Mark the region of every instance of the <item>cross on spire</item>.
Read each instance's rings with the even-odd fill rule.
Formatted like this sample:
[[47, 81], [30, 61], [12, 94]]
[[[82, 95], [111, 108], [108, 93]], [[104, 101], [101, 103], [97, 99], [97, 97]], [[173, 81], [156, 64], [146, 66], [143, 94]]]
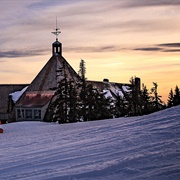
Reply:
[[56, 28], [54, 32], [50, 32], [53, 33], [55, 36], [56, 34], [56, 41], [58, 41], [58, 36], [61, 32], [59, 28], [57, 28], [57, 15], [56, 17]]

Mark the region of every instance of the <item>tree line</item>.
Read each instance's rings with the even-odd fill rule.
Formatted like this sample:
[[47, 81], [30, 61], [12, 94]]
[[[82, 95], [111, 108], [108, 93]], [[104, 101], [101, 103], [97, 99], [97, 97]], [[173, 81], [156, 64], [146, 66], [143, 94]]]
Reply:
[[[149, 91], [146, 86], [147, 85], [142, 84], [142, 90], [137, 89], [135, 82], [135, 77], [130, 77], [131, 90], [123, 92], [124, 96], [118, 94], [114, 97], [110, 97], [106, 96], [107, 91], [102, 92], [97, 88], [87, 81], [85, 74], [86, 74], [86, 70], [85, 61], [81, 60], [78, 73], [80, 78], [80, 82], [76, 82], [67, 78], [65, 63], [63, 63], [62, 67], [58, 70], [60, 78], [57, 89], [55, 93], [55, 97], [52, 101], [49, 108], [49, 115], [47, 119], [54, 122], [63, 123], [82, 121], [88, 121], [104, 119], [120, 117], [127, 116], [134, 116], [147, 114], [166, 108], [165, 103], [161, 99], [161, 97], [158, 93], [158, 84], [155, 82], [153, 82], [153, 86]], [[168, 105], [169, 107], [176, 104], [180, 102], [179, 94], [179, 89], [176, 88], [175, 93], [172, 92], [172, 88], [169, 96]]]

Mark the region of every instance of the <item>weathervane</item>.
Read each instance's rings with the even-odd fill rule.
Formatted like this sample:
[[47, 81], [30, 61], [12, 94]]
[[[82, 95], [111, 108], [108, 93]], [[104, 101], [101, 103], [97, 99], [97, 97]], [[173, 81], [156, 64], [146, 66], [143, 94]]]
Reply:
[[61, 32], [59, 28], [57, 28], [57, 15], [56, 17], [56, 27], [55, 32], [50, 32], [53, 33], [55, 36], [56, 34], [56, 41], [58, 41], [58, 36]]

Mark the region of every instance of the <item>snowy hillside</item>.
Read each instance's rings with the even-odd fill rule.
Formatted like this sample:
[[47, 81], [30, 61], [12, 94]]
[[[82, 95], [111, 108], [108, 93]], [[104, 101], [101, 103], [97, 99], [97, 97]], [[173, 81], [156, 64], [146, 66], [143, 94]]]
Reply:
[[60, 180], [120, 180], [138, 180], [143, 179], [164, 180], [168, 179], [173, 180], [180, 179], [180, 106], [170, 108], [150, 115], [136, 117], [107, 120], [69, 124], [59, 124], [40, 122], [23, 122], [7, 124], [0, 126], [4, 129], [4, 133], [0, 135], [0, 180], [16, 180], [20, 179], [29, 180], [43, 180], [47, 179]]

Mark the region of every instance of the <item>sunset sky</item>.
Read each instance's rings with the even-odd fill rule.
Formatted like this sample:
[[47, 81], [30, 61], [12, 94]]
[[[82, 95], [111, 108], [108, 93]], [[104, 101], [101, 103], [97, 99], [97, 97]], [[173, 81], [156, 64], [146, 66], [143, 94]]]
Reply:
[[55, 40], [55, 36], [51, 33], [54, 29], [56, 25], [56, 15], [58, 20], [58, 26], [61, 31], [59, 39], [63, 46], [63, 56], [77, 72], [79, 68], [79, 63], [81, 59], [85, 60], [86, 64], [88, 80], [102, 80], [107, 77], [111, 82], [128, 83], [131, 76], [141, 77], [141, 82], [145, 84], [149, 90], [153, 86], [151, 82], [158, 82], [158, 92], [162, 96], [162, 100], [166, 101], [171, 87], [174, 89], [177, 84], [180, 88], [180, 0], [25, 0], [0, 0], [0, 84], [5, 84], [30, 83], [35, 77], [52, 55], [51, 46]]

